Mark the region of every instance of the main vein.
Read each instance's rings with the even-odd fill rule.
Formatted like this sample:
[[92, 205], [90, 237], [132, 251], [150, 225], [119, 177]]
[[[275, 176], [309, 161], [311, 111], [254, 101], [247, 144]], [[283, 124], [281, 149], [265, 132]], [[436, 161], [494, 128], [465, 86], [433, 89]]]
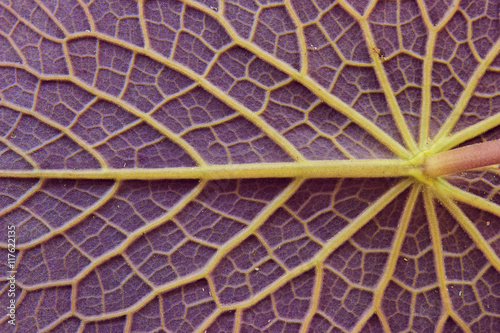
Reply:
[[21, 178], [47, 178], [70, 179], [114, 179], [118, 180], [137, 179], [147, 180], [162, 179], [222, 179], [251, 178], [293, 178], [297, 177], [318, 178], [330, 178], [334, 177], [351, 178], [395, 177], [414, 176], [421, 172], [421, 165], [416, 165], [411, 161], [400, 159], [384, 159], [380, 160], [351, 160], [329, 161], [303, 161], [287, 163], [266, 163], [244, 164], [217, 165], [190, 167], [164, 168], [150, 169], [116, 169], [76, 170], [0, 170], [0, 177]]

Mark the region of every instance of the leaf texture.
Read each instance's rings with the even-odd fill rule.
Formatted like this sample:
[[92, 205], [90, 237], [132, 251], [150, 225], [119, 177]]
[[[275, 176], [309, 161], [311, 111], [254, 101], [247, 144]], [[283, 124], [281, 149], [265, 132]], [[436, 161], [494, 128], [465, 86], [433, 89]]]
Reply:
[[[461, 146], [500, 138], [500, 2], [490, 1], [237, 0], [53, 0], [0, 0], [0, 251], [4, 286], [0, 291], [0, 332], [496, 332], [500, 331], [500, 172], [497, 165], [432, 179], [422, 173], [422, 157]], [[7, 307], [15, 299], [15, 316]]]

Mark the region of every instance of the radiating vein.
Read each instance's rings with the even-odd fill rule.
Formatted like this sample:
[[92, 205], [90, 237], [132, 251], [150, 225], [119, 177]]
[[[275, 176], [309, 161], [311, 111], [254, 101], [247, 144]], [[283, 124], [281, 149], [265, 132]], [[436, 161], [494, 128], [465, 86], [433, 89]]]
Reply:
[[436, 214], [435, 208], [433, 203], [432, 194], [428, 188], [423, 191], [424, 203], [431, 239], [433, 246], [434, 262], [440, 293], [440, 297], [446, 314], [450, 315], [458, 324], [461, 328], [466, 330], [467, 325], [453, 310], [447, 285], [447, 281], [445, 269], [444, 255], [439, 228], [439, 221]]
[[495, 251], [487, 241], [484, 238], [473, 222], [463, 212], [456, 203], [451, 200], [445, 192], [437, 185], [435, 190], [438, 195], [441, 202], [448, 210], [478, 247], [486, 257], [491, 265], [498, 271], [500, 271], [500, 259], [497, 255]]
[[444, 179], [438, 179], [437, 181], [439, 185], [440, 190], [442, 190], [444, 194], [457, 201], [459, 201], [467, 204], [478, 209], [489, 212], [499, 217], [500, 217], [500, 206], [487, 199], [481, 197], [453, 186]]
[[387, 320], [382, 310], [383, 295], [387, 286], [393, 277], [394, 272], [403, 242], [405, 238], [407, 229], [411, 219], [411, 215], [421, 189], [420, 185], [416, 184], [412, 189], [407, 200], [395, 234], [394, 239], [385, 270], [374, 292], [374, 296], [373, 305], [363, 315], [353, 329], [353, 332], [357, 332], [361, 330], [373, 314], [377, 313], [384, 326], [388, 328]]
[[431, 113], [432, 99], [431, 101], [432, 78], [431, 74], [433, 66], [433, 52], [437, 34], [434, 29], [429, 29], [426, 46], [426, 54], [423, 62], [422, 85], [422, 97], [420, 114], [419, 135], [419, 140], [418, 145], [421, 150], [427, 143], [429, 139], [429, 129]]
[[375, 292], [374, 306], [380, 309], [383, 298], [384, 291], [387, 286], [393, 277], [394, 271], [396, 267], [399, 256], [401, 252], [401, 247], [406, 236], [406, 232], [411, 220], [413, 210], [419, 195], [422, 189], [420, 185], [415, 185], [412, 189], [409, 195], [402, 213], [394, 238], [391, 251], [388, 259], [387, 266], [384, 271], [383, 275]]
[[436, 153], [450, 149], [466, 141], [476, 137], [500, 125], [500, 113], [496, 113], [481, 121], [462, 130], [447, 137], [443, 137], [432, 146], [429, 152]]
[[[417, 146], [405, 120], [390, 84], [380, 58], [371, 52], [372, 59], [377, 77], [381, 86], [395, 122], [400, 134], [409, 150], [414, 154], [417, 152]], [[368, 22], [362, 19], [358, 15], [357, 19], [364, 34], [369, 49], [376, 47]]]

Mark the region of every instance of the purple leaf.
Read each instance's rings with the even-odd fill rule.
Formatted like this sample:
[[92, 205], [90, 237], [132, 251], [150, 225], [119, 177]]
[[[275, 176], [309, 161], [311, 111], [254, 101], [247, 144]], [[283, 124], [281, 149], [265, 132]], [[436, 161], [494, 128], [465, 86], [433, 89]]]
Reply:
[[422, 169], [425, 157], [461, 146], [500, 139], [500, 25], [498, 1], [325, 1], [123, 0], [69, 1], [1, 0], [0, 7], [0, 253], [4, 286], [0, 291], [0, 332], [116, 331], [153, 332], [500, 332], [500, 168], [488, 166], [430, 180]]

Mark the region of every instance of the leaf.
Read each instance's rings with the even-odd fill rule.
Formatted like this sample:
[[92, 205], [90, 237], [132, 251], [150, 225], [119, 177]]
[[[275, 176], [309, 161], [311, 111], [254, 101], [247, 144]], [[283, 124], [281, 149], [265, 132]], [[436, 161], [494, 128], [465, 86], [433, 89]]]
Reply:
[[499, 2], [367, 1], [227, 1], [121, 0], [17, 1], [1, 0], [0, 5], [0, 213], [2, 277], [7, 282], [0, 293], [1, 332], [67, 331], [270, 332], [495, 332], [500, 330], [500, 171], [492, 166], [434, 179], [426, 178], [421, 168], [424, 157], [456, 147], [500, 138], [500, 51]]

